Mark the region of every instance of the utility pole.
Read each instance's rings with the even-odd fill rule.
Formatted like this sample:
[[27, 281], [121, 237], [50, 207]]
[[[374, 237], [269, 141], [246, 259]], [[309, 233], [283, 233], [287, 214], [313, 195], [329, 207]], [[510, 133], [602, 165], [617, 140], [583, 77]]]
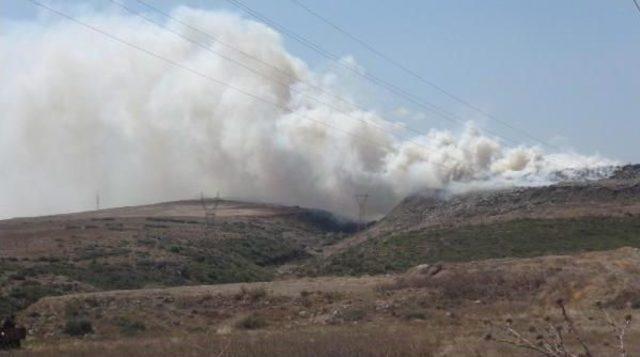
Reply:
[[100, 196], [98, 191], [96, 194], [96, 210], [99, 210], [100, 208]]
[[359, 210], [358, 217], [360, 228], [360, 229], [364, 228], [366, 212], [366, 203], [369, 197], [369, 196], [368, 192], [364, 194], [358, 194], [354, 195]]
[[218, 191], [214, 199], [206, 199], [203, 193], [201, 191], [201, 203], [203, 208], [204, 214], [204, 227], [203, 234], [204, 238], [208, 238], [212, 235], [215, 225], [216, 211], [221, 201], [219, 195]]

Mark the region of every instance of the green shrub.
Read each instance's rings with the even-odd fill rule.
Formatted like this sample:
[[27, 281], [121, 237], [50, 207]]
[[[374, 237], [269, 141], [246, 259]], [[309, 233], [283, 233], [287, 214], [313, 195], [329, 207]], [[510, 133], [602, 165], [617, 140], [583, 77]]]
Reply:
[[146, 330], [146, 326], [141, 322], [137, 321], [133, 321], [126, 318], [120, 318], [116, 323], [119, 328], [121, 333], [126, 335], [130, 335], [138, 333]]
[[65, 305], [65, 315], [67, 319], [71, 319], [76, 318], [81, 315], [82, 311], [82, 302], [78, 299], [70, 299]]
[[266, 327], [268, 325], [267, 321], [263, 316], [255, 314], [251, 314], [238, 322], [237, 327], [250, 330], [253, 329], [258, 329]]
[[366, 312], [364, 309], [358, 308], [349, 308], [344, 310], [339, 313], [339, 317], [345, 321], [353, 322], [362, 320], [366, 316]]
[[242, 286], [239, 292], [235, 296], [236, 300], [242, 300], [247, 299], [253, 302], [261, 300], [268, 295], [268, 291], [264, 287], [248, 288]]
[[322, 295], [327, 303], [333, 303], [337, 301], [341, 300], [344, 298], [344, 294], [340, 292], [336, 291], [327, 291], [322, 293]]
[[78, 336], [83, 336], [93, 332], [93, 328], [92, 324], [88, 319], [84, 318], [69, 318], [66, 322], [64, 330], [65, 333], [71, 336], [77, 337]]
[[424, 310], [415, 308], [412, 308], [402, 312], [402, 317], [408, 320], [426, 320], [427, 318], [427, 314]]
[[32, 281], [25, 281], [22, 285], [11, 288], [7, 294], [0, 296], [0, 314], [1, 316], [14, 314], [30, 305], [43, 297], [48, 296], [60, 295], [64, 293], [64, 288], [56, 285], [50, 286], [41, 285], [40, 283]]

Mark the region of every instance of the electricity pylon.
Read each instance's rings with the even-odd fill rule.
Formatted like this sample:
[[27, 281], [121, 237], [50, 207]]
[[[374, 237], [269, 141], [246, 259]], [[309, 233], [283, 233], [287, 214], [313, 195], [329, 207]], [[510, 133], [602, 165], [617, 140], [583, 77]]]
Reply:
[[214, 199], [206, 199], [203, 193], [201, 193], [201, 203], [203, 208], [204, 214], [204, 225], [203, 234], [204, 238], [210, 238], [213, 234], [215, 225], [216, 211], [221, 201], [218, 192]]
[[358, 221], [359, 227], [360, 229], [364, 228], [365, 223], [366, 211], [366, 203], [369, 197], [369, 195], [365, 193], [366, 194], [358, 194], [354, 195], [354, 197], [358, 206]]

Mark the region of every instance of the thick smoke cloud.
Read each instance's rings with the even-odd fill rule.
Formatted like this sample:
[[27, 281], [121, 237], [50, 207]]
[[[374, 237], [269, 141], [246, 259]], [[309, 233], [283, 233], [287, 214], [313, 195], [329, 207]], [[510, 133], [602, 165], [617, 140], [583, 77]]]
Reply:
[[[349, 216], [355, 214], [354, 193], [370, 192], [369, 212], [374, 216], [385, 212], [406, 195], [424, 188], [454, 187], [458, 189], [545, 182], [550, 172], [567, 167], [588, 167], [611, 163], [604, 159], [568, 153], [548, 154], [536, 147], [505, 148], [497, 140], [483, 135], [471, 125], [457, 134], [439, 130], [407, 140], [399, 140], [388, 132], [406, 134], [398, 123], [387, 122], [373, 111], [357, 110], [303, 83], [308, 82], [344, 93], [326, 73], [314, 73], [300, 60], [287, 53], [278, 34], [266, 26], [225, 13], [179, 8], [172, 15], [201, 28], [278, 68], [264, 66], [207, 38], [170, 24], [172, 28], [262, 72], [263, 78], [135, 17], [114, 13], [95, 13], [81, 16], [82, 20], [176, 62], [278, 104], [278, 108], [195, 75], [73, 24], [45, 17], [33, 23], [10, 26], [1, 36], [0, 47], [0, 217], [65, 212], [93, 208], [96, 190], [109, 207], [196, 197], [202, 191], [240, 199], [268, 201], [322, 208]], [[306, 96], [320, 97], [331, 106], [312, 101]]]

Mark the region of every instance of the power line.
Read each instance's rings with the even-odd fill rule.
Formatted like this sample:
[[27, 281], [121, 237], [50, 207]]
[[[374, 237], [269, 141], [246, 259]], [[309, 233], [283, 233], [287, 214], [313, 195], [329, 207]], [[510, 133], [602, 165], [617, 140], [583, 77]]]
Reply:
[[[324, 94], [329, 95], [350, 106], [367, 113], [367, 110], [338, 95], [333, 94], [314, 84], [296, 77], [274, 65], [240, 49], [227, 43], [220, 41], [219, 37], [199, 28], [182, 21], [142, 0], [136, 0], [136, 2], [162, 15], [171, 20], [199, 33], [225, 47], [233, 50], [266, 66], [269, 66], [288, 78], [305, 84], [315, 89]], [[286, 83], [258, 71], [238, 61], [213, 50], [209, 47], [161, 25], [137, 12], [114, 0], [109, 0], [126, 11], [178, 36], [191, 43], [193, 43], [211, 53], [229, 61], [250, 71], [255, 74], [275, 81], [289, 90], [297, 91], [298, 89], [292, 88]], [[311, 99], [316, 102], [327, 106], [355, 120], [367, 123], [374, 126], [380, 130], [397, 137], [397, 134], [374, 122], [360, 118], [357, 118], [351, 114], [329, 103], [320, 100], [307, 94], [303, 94], [305, 98]], [[419, 130], [407, 125], [403, 128], [413, 133], [420, 135], [427, 135]], [[405, 141], [421, 147], [426, 148], [425, 146], [410, 139], [404, 139]], [[503, 140], [517, 144], [515, 141], [502, 138]], [[390, 123], [391, 121], [381, 117]]]
[[[217, 43], [242, 54], [244, 56], [255, 60], [278, 71], [290, 79], [295, 81], [299, 81], [317, 89], [321, 92], [332, 96], [351, 106], [364, 112], [367, 112], [367, 110], [339, 96], [326, 91], [322, 88], [313, 84], [302, 80], [282, 70], [276, 66], [253, 55], [226, 43], [220, 40], [218, 36], [187, 23], [149, 4], [142, 0], [135, 0], [140, 4], [188, 28], [193, 30]], [[288, 84], [261, 72], [235, 59], [231, 58], [212, 49], [207, 45], [187, 37], [180, 33], [163, 26], [147, 17], [115, 0], [109, 0], [127, 12], [157, 26], [163, 30], [167, 31], [180, 38], [199, 47], [216, 56], [224, 59], [257, 75], [274, 81], [285, 89], [295, 91], [300, 91], [300, 89], [293, 88]], [[303, 93], [304, 97], [326, 106], [343, 114], [352, 119], [374, 126], [379, 130], [393, 136], [397, 136], [397, 134], [378, 124], [370, 120], [356, 117], [350, 113], [337, 107], [330, 103], [325, 102], [315, 97]], [[409, 126], [405, 126], [404, 129], [420, 135], [426, 136], [427, 134]], [[403, 139], [404, 141], [428, 150], [429, 148], [422, 144], [410, 139]], [[474, 156], [469, 150], [462, 148], [457, 149], [468, 155]], [[452, 168], [446, 167], [449, 171]]]
[[[281, 109], [287, 110], [285, 106], [275, 103], [244, 90], [219, 80], [170, 59], [113, 35], [101, 29], [79, 20], [65, 13], [43, 4], [35, 0], [26, 0], [37, 6], [43, 8], [79, 25], [102, 35], [112, 40], [137, 50], [192, 74], [238, 92], [244, 95]], [[370, 144], [377, 145], [375, 142], [364, 137], [341, 129], [324, 122], [315, 119], [305, 115], [300, 115], [302, 117], [354, 137]], [[368, 194], [363, 195], [356, 195], [356, 200], [359, 205], [359, 216], [364, 218]], [[429, 164], [451, 170], [456, 169], [437, 162], [426, 162]], [[144, 232], [149, 236], [154, 232]], [[215, 202], [216, 206], [220, 200], [216, 199]], [[455, 173], [449, 172], [449, 176]], [[215, 214], [211, 218], [215, 219]], [[206, 222], [208, 217], [205, 217]]]
[[[100, 34], [114, 41], [137, 50], [184, 71], [200, 77], [214, 83], [235, 91], [241, 94], [282, 110], [289, 110], [286, 106], [268, 100], [242, 89], [222, 81], [189, 67], [132, 43], [109, 33], [101, 29], [77, 19], [60, 11], [43, 4], [35, 0], [26, 0], [37, 6], [43, 8], [60, 16], [85, 28]], [[301, 118], [309, 120], [334, 130], [353, 137], [363, 142], [373, 146], [379, 146], [381, 143], [364, 136], [353, 133], [339, 128], [323, 121], [315, 119], [307, 115], [300, 114]], [[447, 170], [447, 176], [455, 176], [460, 167], [454, 166], [449, 166], [442, 163], [428, 160], [426, 163]]]
[[640, 5], [637, 0], [632, 0], [635, 5], [635, 6], [639, 13], [640, 13]]
[[[301, 80], [288, 72], [275, 65], [263, 60], [262, 59], [225, 42], [221, 41], [217, 35], [212, 35], [211, 33], [189, 24], [141, 0], [135, 0], [140, 4], [162, 15], [167, 18], [188, 28], [210, 39], [215, 42], [240, 54], [246, 58], [248, 58], [265, 66], [267, 66], [273, 69], [288, 79], [293, 79], [303, 83], [325, 94], [333, 96], [343, 102], [352, 106], [355, 106], [355, 104], [344, 98], [331, 93], [316, 85], [310, 82]], [[144, 17], [138, 13], [134, 12], [123, 5], [113, 0], [109, 0], [137, 16]]]
[[[430, 112], [435, 114], [448, 121], [463, 125], [466, 123], [463, 119], [439, 106], [424, 100], [409, 92], [381, 78], [366, 72], [364, 73], [359, 70], [340, 61], [338, 56], [321, 47], [321, 46], [289, 29], [272, 19], [258, 12], [246, 4], [239, 0], [224, 0], [237, 7], [249, 15], [263, 22], [276, 29], [280, 32], [332, 61], [342, 67], [355, 74], [420, 107]], [[507, 142], [518, 145], [519, 142], [493, 131], [486, 129], [482, 130], [502, 139]], [[552, 147], [551, 143], [546, 145]], [[557, 151], [560, 149], [554, 147]]]
[[[435, 89], [441, 93], [459, 103], [464, 105], [512, 130], [521, 134], [539, 143], [558, 150], [555, 146], [530, 134], [526, 131], [518, 128], [494, 116], [475, 105], [445, 89], [432, 81], [428, 80], [417, 72], [412, 70], [390, 56], [380, 51], [365, 41], [349, 32], [307, 6], [298, 0], [290, 0], [290, 1], [342, 34], [347, 37], [358, 43], [365, 48], [379, 57], [385, 60], [413, 77]], [[636, 0], [632, 0], [637, 4]]]
[[[285, 89], [300, 93], [306, 98], [335, 110], [355, 120], [374, 126], [379, 130], [394, 136], [399, 136], [395, 133], [390, 131], [385, 127], [370, 120], [356, 117], [350, 113], [337, 107], [334, 105], [304, 93], [301, 89], [291, 87], [289, 83], [285, 83], [274, 77], [263, 73], [235, 59], [218, 52], [206, 45], [185, 36], [178, 32], [162, 26], [149, 18], [133, 10], [119, 2], [114, 0], [108, 0], [117, 5], [132, 15], [139, 17], [163, 30], [167, 31], [180, 38], [201, 48], [210, 53], [245, 69], [257, 75], [275, 82]], [[301, 82], [313, 87], [326, 94], [333, 96], [359, 110], [366, 112], [367, 110], [356, 105], [339, 96], [334, 95], [318, 86], [309, 83], [289, 74], [285, 74], [292, 80]], [[277, 69], [277, 67], [252, 55], [228, 45], [224, 47], [231, 48], [246, 56], [257, 60], [264, 64]], [[178, 21], [171, 16], [140, 0], [136, 1], [156, 11], [171, 19]], [[210, 38], [218, 43], [223, 44], [216, 37], [198, 29], [198, 32], [206, 35]], [[420, 135], [427, 135], [424, 133], [406, 125], [407, 130]], [[404, 139], [404, 141], [412, 143], [416, 145], [424, 147], [425, 146], [410, 139]], [[197, 28], [187, 25], [190, 28], [195, 29]], [[286, 72], [279, 70], [284, 74]], [[184, 22], [179, 23], [184, 24]]]
[[[146, 17], [115, 0], [109, 0], [131, 14], [137, 16], [154, 25], [179, 37], [184, 40], [197, 46], [216, 56], [220, 57], [257, 75], [274, 81], [287, 90], [297, 91], [288, 84], [282, 82], [277, 79], [263, 73], [234, 59], [215, 51], [208, 46], [185, 36], [178, 32], [165, 27]], [[222, 44], [226, 47], [237, 51], [247, 57], [257, 60], [264, 64], [273, 68], [277, 67], [250, 54], [222, 42], [215, 35], [186, 23], [141, 0], [135, 0], [139, 3], [150, 9], [155, 11], [170, 19], [175, 21], [211, 39], [217, 43]], [[330, 103], [325, 102], [307, 94], [302, 94], [307, 98], [324, 105], [345, 115], [350, 118], [374, 126], [379, 130], [393, 136], [399, 137], [397, 134], [378, 124], [372, 121], [356, 117], [350, 113], [339, 108]], [[347, 101], [341, 97], [333, 95], [335, 97], [364, 112], [368, 111], [367, 110]], [[422, 144], [410, 139], [404, 139], [404, 141], [429, 150], [429, 148]], [[420, 135], [427, 135], [420, 131], [409, 126], [405, 126], [407, 130]], [[281, 70], [279, 70], [293, 80], [301, 80]], [[331, 93], [324, 91], [321, 87], [316, 87], [319, 91], [332, 95]], [[459, 148], [465, 153], [471, 155], [466, 148]], [[303, 81], [303, 83], [313, 86], [315, 85]], [[443, 165], [448, 170], [452, 169]]]
[[[158, 54], [154, 52], [120, 38], [92, 25], [79, 20], [63, 12], [43, 4], [35, 0], [26, 0], [33, 4], [56, 14], [68, 20], [111, 39], [112, 40], [135, 49], [185, 71], [217, 84], [233, 90], [246, 96], [283, 110], [287, 110], [286, 106], [268, 100], [210, 76]], [[307, 119], [334, 130], [344, 133], [371, 145], [379, 146], [381, 144], [363, 136], [344, 130], [322, 121], [303, 114], [300, 114], [302, 118]], [[428, 163], [449, 170], [456, 169], [437, 162], [430, 162]]]

